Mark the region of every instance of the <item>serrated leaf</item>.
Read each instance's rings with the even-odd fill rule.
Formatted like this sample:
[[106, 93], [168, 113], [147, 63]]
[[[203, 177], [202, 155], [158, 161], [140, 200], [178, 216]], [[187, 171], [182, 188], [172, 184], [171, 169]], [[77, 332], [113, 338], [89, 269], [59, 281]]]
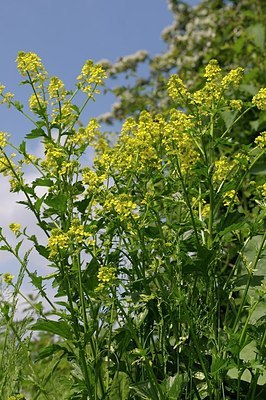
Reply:
[[44, 131], [44, 130], [40, 128], [36, 128], [32, 130], [31, 131], [31, 132], [25, 136], [28, 139], [33, 139], [41, 137], [45, 137], [47, 136]]
[[32, 183], [33, 188], [34, 187], [38, 186], [51, 187], [53, 185], [53, 181], [51, 179], [45, 178], [39, 178], [35, 179]]

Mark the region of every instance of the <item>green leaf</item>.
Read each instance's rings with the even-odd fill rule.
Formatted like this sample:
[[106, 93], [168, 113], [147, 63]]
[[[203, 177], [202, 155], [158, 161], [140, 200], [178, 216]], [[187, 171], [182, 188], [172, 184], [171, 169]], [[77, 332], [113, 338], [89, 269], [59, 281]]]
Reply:
[[45, 178], [39, 178], [35, 179], [32, 183], [33, 188], [34, 187], [38, 186], [51, 187], [53, 185], [53, 181], [51, 179]]
[[224, 121], [226, 128], [227, 129], [228, 129], [232, 126], [235, 119], [238, 113], [238, 111], [231, 111], [225, 110], [227, 111], [221, 112], [221, 115]]
[[258, 352], [258, 350], [256, 346], [256, 342], [257, 341], [253, 340], [245, 346], [241, 351], [239, 355], [240, 359], [241, 359], [245, 362], [249, 362], [250, 361], [255, 360]]
[[9, 251], [10, 249], [8, 246], [4, 245], [0, 247], [0, 250], [5, 251]]
[[248, 28], [247, 31], [250, 37], [254, 42], [257, 47], [258, 47], [262, 50], [264, 50], [265, 38], [265, 28], [263, 24], [259, 23], [254, 25], [253, 25]]
[[49, 194], [44, 201], [44, 203], [53, 209], [60, 212], [65, 212], [67, 207], [67, 196], [64, 194], [59, 194], [57, 195]]
[[23, 140], [19, 147], [19, 149], [20, 153], [25, 154], [26, 150], [26, 142], [24, 141]]
[[39, 319], [36, 323], [32, 325], [30, 329], [34, 331], [43, 331], [51, 333], [59, 336], [66, 339], [72, 339], [72, 333], [70, 328], [68, 324], [64, 321], [55, 321], [51, 320]]
[[34, 286], [39, 290], [42, 291], [43, 289], [43, 284], [42, 286], [43, 279], [42, 277], [37, 275], [37, 271], [36, 271], [32, 273], [30, 272], [28, 273], [30, 278], [33, 285]]
[[258, 90], [258, 89], [254, 84], [250, 83], [248, 84], [241, 84], [239, 87], [239, 89], [243, 92], [244, 92], [253, 96], [257, 94]]
[[[247, 369], [245, 369], [240, 378], [243, 381], [250, 383], [252, 378], [252, 376], [249, 370]], [[238, 377], [239, 373], [237, 368], [236, 367], [228, 370], [227, 375], [232, 379], [238, 379]]]
[[129, 391], [129, 379], [126, 373], [124, 372], [119, 371], [117, 372], [116, 372], [113, 380], [112, 383], [110, 392], [109, 397], [110, 400], [124, 400], [128, 399]]
[[41, 137], [45, 137], [47, 136], [43, 129], [39, 128], [34, 128], [36, 129], [31, 130], [31, 132], [25, 136], [28, 139], [33, 139]]
[[225, 216], [222, 217], [220, 221], [217, 225], [217, 230], [219, 237], [221, 237], [227, 233], [236, 230], [238, 230], [246, 224], [246, 221], [244, 217], [244, 214], [237, 211], [232, 212], [234, 213], [230, 213]]
[[35, 208], [37, 212], [39, 212], [42, 204], [44, 200], [45, 196], [45, 195], [43, 196], [37, 200], [36, 201], [34, 205]]
[[171, 376], [169, 377], [166, 382], [166, 386], [167, 396], [167, 400], [175, 400], [179, 398], [180, 398], [181, 395], [183, 390], [184, 385], [187, 380], [187, 376], [179, 373], [175, 374], [177, 375]]
[[71, 354], [72, 356], [72, 353], [70, 352], [64, 347], [58, 344], [53, 344], [48, 346], [47, 346], [43, 349], [41, 349], [39, 353], [36, 361], [38, 361], [46, 358], [60, 351], [62, 351], [67, 354]]
[[75, 205], [78, 211], [82, 214], [84, 214], [85, 211], [91, 200], [91, 198], [87, 198], [80, 201], [76, 202], [75, 201]]
[[49, 254], [50, 254], [48, 249], [45, 246], [41, 245], [35, 245], [35, 248], [40, 255], [47, 259], [49, 259]]
[[19, 250], [23, 242], [23, 240], [19, 241], [15, 247], [15, 254], [18, 255]]

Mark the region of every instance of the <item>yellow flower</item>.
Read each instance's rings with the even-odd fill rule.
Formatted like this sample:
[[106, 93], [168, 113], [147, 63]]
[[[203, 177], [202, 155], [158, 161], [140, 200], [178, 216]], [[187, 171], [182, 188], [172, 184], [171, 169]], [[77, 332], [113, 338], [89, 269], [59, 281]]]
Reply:
[[0, 147], [3, 148], [7, 145], [7, 139], [9, 136], [6, 132], [2, 132], [1, 130], [0, 135]]
[[48, 240], [48, 244], [47, 246], [50, 251], [50, 256], [48, 257], [53, 258], [57, 255], [60, 250], [66, 250], [70, 244], [70, 240], [68, 234], [64, 232], [61, 229], [57, 228], [53, 228], [51, 232], [50, 238]]
[[48, 104], [40, 95], [33, 93], [29, 99], [29, 105], [30, 109], [34, 111], [34, 110], [44, 108], [46, 108], [47, 104]]
[[264, 131], [260, 133], [259, 136], [257, 136], [255, 140], [255, 144], [260, 148], [263, 149], [266, 145], [266, 131]]
[[182, 80], [178, 75], [174, 74], [170, 77], [170, 78], [168, 82], [168, 93], [171, 98], [175, 100], [179, 100], [183, 101], [188, 99], [190, 96], [190, 94], [186, 86]]
[[46, 73], [45, 69], [41, 61], [40, 57], [36, 54], [32, 52], [27, 52], [19, 51], [18, 54], [17, 59], [16, 59], [18, 71], [20, 72], [22, 76], [27, 76], [27, 73], [33, 73], [34, 75], [38, 74], [38, 76], [41, 72], [41, 75]]
[[266, 110], [266, 88], [261, 88], [257, 94], [253, 97], [252, 102], [253, 105], [257, 106], [257, 108], [262, 110]]
[[74, 124], [77, 119], [77, 115], [74, 111], [72, 104], [68, 101], [66, 101], [62, 106], [60, 110], [57, 108], [52, 110], [52, 122], [55, 123], [60, 123], [64, 125], [64, 126], [68, 126]]
[[228, 160], [225, 156], [222, 156], [219, 160], [215, 161], [215, 167], [214, 172], [213, 179], [215, 183], [219, 184], [225, 180], [231, 169], [231, 167]]
[[47, 144], [46, 145], [46, 156], [45, 160], [41, 163], [44, 168], [51, 173], [57, 173], [60, 168], [63, 162], [67, 156], [65, 150], [62, 148], [54, 145], [50, 143], [49, 143]]
[[262, 196], [266, 198], [266, 183], [264, 183], [264, 185], [259, 186], [260, 191], [262, 195]]
[[50, 80], [50, 82], [48, 86], [48, 91], [50, 98], [56, 98], [60, 97], [60, 99], [62, 99], [66, 96], [66, 92], [64, 88], [64, 83], [57, 77], [51, 77]]
[[244, 69], [240, 67], [237, 68], [232, 70], [222, 79], [221, 83], [221, 87], [226, 90], [227, 89], [231, 86], [233, 86], [238, 87], [241, 82], [243, 77], [244, 71]]
[[4, 273], [3, 278], [4, 282], [9, 285], [12, 284], [12, 281], [14, 277], [15, 276], [9, 273]]
[[76, 243], [80, 244], [86, 241], [91, 234], [92, 233], [87, 232], [84, 230], [84, 226], [79, 223], [81, 222], [77, 219], [73, 219], [71, 223], [71, 226], [68, 232], [67, 233], [72, 242], [73, 238], [76, 242]]
[[236, 191], [234, 190], [230, 190], [226, 192], [223, 195], [223, 202], [224, 206], [230, 206], [228, 205], [233, 204], [237, 202], [236, 195]]
[[21, 228], [21, 224], [17, 223], [11, 223], [9, 226], [9, 227], [13, 233], [17, 234], [18, 233], [19, 233]]
[[123, 193], [125, 194], [120, 194], [115, 197], [116, 196], [109, 196], [105, 201], [103, 208], [106, 211], [111, 211], [109, 212], [115, 211], [117, 214], [118, 218], [122, 221], [126, 220], [130, 215], [134, 218], [138, 218], [139, 217], [136, 213], [137, 204], [132, 201], [132, 197], [130, 195]]
[[116, 279], [116, 274], [117, 270], [115, 267], [111, 266], [101, 266], [99, 269], [97, 277], [99, 282], [98, 286], [96, 290], [98, 291], [102, 291], [112, 286]]
[[69, 137], [69, 143], [72, 143], [79, 146], [80, 147], [91, 144], [96, 135], [99, 131], [99, 125], [96, 119], [92, 118], [94, 119], [91, 119], [86, 127], [81, 127], [74, 133]]
[[217, 60], [213, 59], [212, 61], [211, 59], [205, 69], [205, 72], [204, 77], [206, 77], [206, 80], [209, 81], [213, 80], [214, 79], [219, 77], [221, 73], [221, 69], [219, 65]]
[[241, 111], [243, 104], [242, 100], [230, 100], [229, 102], [229, 106], [231, 109]]
[[102, 65], [98, 64], [93, 64], [95, 63], [91, 60], [87, 60], [84, 65], [81, 71], [81, 73], [77, 78], [78, 82], [79, 80], [78, 87], [84, 92], [90, 94], [93, 92], [98, 94], [98, 91], [95, 91], [95, 87], [99, 85], [103, 85], [106, 78], [106, 73]]

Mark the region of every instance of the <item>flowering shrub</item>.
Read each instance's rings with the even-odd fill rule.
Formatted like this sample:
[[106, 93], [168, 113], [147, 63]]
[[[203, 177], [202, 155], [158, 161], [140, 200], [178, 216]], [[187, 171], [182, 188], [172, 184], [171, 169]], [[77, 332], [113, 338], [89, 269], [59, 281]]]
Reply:
[[[0, 169], [10, 180], [10, 191], [24, 193], [23, 204], [31, 211], [47, 239], [43, 241], [29, 233], [31, 227], [22, 227], [14, 221], [10, 226], [17, 239], [28, 240], [52, 269], [52, 274], [41, 276], [29, 268], [29, 251], [23, 257], [20, 242], [12, 247], [1, 231], [2, 251], [10, 251], [22, 266], [16, 278], [6, 271], [3, 278], [9, 289], [13, 288], [13, 307], [4, 299], [1, 306], [1, 315], [7, 327], [3, 342], [3, 355], [7, 352], [8, 339], [14, 334], [18, 345], [29, 359], [27, 374], [18, 373], [19, 389], [29, 399], [55, 399], [56, 382], [51, 383], [53, 373], [59, 370], [63, 361], [68, 372], [63, 386], [68, 388], [61, 397], [67, 399], [205, 399], [241, 399], [247, 392], [250, 399], [263, 399], [265, 378], [265, 330], [264, 311], [266, 291], [263, 258], [265, 254], [265, 183], [262, 175], [255, 175], [251, 185], [250, 177], [265, 155], [265, 131], [258, 134], [253, 143], [240, 146], [234, 142], [234, 128], [243, 114], [255, 107], [264, 110], [266, 106], [265, 88], [260, 90], [247, 105], [234, 96], [243, 76], [243, 68], [237, 68], [224, 75], [216, 60], [211, 60], [205, 69], [205, 85], [192, 92], [177, 74], [170, 77], [167, 87], [172, 106], [162, 113], [141, 111], [136, 119], [130, 118], [125, 121], [116, 142], [112, 145], [108, 136], [101, 133], [97, 121], [93, 118], [85, 127], [78, 124], [80, 116], [89, 100], [94, 98], [105, 79], [105, 69], [89, 60], [83, 67], [74, 92], [67, 90], [59, 77], [49, 77], [39, 57], [33, 53], [20, 52], [17, 59], [19, 71], [33, 90], [29, 103], [31, 114], [27, 114], [12, 94], [1, 91], [2, 102], [15, 107], [34, 123], [34, 128], [18, 148], [13, 145], [5, 132], [0, 133]], [[21, 295], [38, 316], [26, 329], [56, 335], [37, 355], [29, 356], [30, 341], [26, 344], [19, 334], [14, 319], [15, 299]], [[41, 303], [36, 304], [20, 290], [24, 274], [28, 275], [40, 295]], [[27, 152], [27, 140], [40, 140], [45, 148], [43, 160]], [[30, 184], [25, 181], [24, 166], [31, 164], [38, 176]], [[2, 399], [16, 398], [15, 381], [8, 393], [1, 389]], [[45, 283], [51, 280], [57, 301], [50, 300]], [[95, 152], [93, 166], [83, 165], [90, 148]], [[87, 97], [79, 108], [73, 101], [80, 90]], [[46, 371], [39, 371], [37, 365], [47, 359]], [[18, 155], [8, 156], [8, 146], [15, 150]], [[38, 188], [47, 188], [40, 196]], [[44, 304], [49, 304], [49, 311], [45, 311]]]

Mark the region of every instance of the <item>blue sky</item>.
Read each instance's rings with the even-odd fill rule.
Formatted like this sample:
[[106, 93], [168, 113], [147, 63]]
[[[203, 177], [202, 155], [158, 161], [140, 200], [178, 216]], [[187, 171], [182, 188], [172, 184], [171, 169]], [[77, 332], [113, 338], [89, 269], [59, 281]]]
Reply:
[[[16, 94], [17, 99], [25, 103], [30, 93], [25, 86], [19, 86], [20, 77], [14, 61], [19, 50], [36, 52], [42, 59], [49, 73], [60, 77], [69, 89], [74, 87], [76, 77], [86, 59], [90, 58], [96, 61], [104, 58], [112, 61], [141, 49], [147, 50], [151, 54], [156, 54], [163, 50], [165, 46], [160, 36], [161, 30], [172, 22], [172, 16], [168, 9], [166, 0], [75, 0], [23, 0], [11, 0], [1, 2], [0, 47], [1, 56], [0, 71], [0, 82], [6, 85], [7, 89]], [[10, 132], [16, 142], [20, 142], [31, 127], [15, 110], [7, 110], [5, 106], [0, 106], [0, 130]], [[98, 101], [87, 113], [92, 116], [108, 111], [113, 100], [110, 96], [102, 96]], [[199, 3], [195, 0], [187, 3], [194, 4]]]

